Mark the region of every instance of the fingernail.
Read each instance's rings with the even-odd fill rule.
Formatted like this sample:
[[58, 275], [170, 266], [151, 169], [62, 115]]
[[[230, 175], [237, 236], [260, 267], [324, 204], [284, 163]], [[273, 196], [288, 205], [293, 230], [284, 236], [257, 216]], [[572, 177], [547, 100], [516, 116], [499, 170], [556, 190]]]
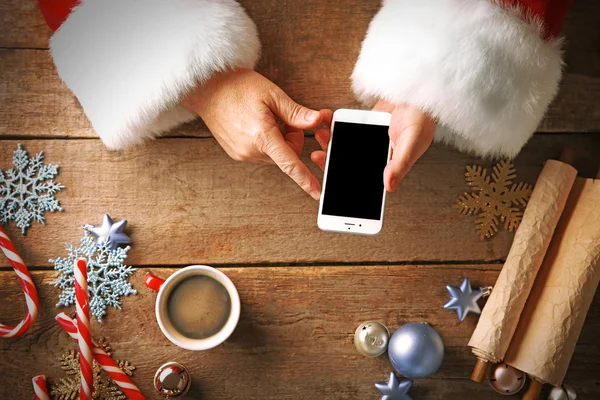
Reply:
[[315, 188], [311, 190], [309, 194], [310, 194], [311, 198], [312, 196], [316, 201], [320, 200], [321, 191], [320, 188]]
[[311, 122], [315, 120], [319, 117], [320, 113], [318, 111], [310, 110], [311, 111], [307, 111], [305, 115], [305, 120]]
[[394, 192], [396, 190], [398, 183], [398, 179], [394, 177], [390, 182], [390, 186], [391, 192]]

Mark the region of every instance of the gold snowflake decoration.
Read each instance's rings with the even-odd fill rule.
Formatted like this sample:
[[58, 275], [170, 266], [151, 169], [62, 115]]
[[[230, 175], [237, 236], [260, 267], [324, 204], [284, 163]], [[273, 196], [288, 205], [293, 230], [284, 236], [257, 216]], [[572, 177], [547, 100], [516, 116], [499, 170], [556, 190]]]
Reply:
[[532, 192], [532, 185], [525, 183], [512, 184], [512, 180], [516, 177], [516, 170], [510, 161], [501, 161], [493, 167], [491, 178], [487, 174], [487, 170], [479, 166], [467, 166], [465, 175], [467, 184], [471, 186], [472, 192], [466, 192], [459, 196], [453, 207], [465, 215], [474, 215], [479, 216], [475, 221], [477, 231], [481, 239], [490, 238], [498, 231], [500, 223], [504, 223], [505, 228], [512, 232], [518, 227], [522, 219], [523, 213], [521, 209], [526, 206]]
[[[67, 350], [59, 355], [59, 360], [61, 367], [69, 377], [59, 379], [56, 383], [50, 386], [50, 394], [53, 400], [75, 400], [79, 398], [80, 380], [80, 374], [79, 353], [74, 350]], [[99, 365], [94, 361], [93, 365], [94, 377], [93, 391], [92, 398], [95, 400], [126, 400], [127, 398], [113, 380], [105, 374]], [[123, 361], [117, 360], [116, 362], [126, 375], [131, 376], [136, 368], [127, 361]], [[109, 344], [103, 338], [98, 344], [111, 356], [111, 349]]]

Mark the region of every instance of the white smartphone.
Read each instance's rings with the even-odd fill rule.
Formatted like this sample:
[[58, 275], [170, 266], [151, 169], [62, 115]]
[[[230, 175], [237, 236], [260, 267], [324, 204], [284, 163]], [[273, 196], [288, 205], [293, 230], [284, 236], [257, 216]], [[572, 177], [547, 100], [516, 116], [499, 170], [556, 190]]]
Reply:
[[318, 219], [319, 228], [326, 231], [368, 235], [378, 234], [382, 230], [386, 194], [383, 182], [383, 173], [391, 154], [391, 144], [388, 132], [391, 114], [383, 112], [343, 109], [338, 109], [333, 116], [330, 141], [328, 149]]

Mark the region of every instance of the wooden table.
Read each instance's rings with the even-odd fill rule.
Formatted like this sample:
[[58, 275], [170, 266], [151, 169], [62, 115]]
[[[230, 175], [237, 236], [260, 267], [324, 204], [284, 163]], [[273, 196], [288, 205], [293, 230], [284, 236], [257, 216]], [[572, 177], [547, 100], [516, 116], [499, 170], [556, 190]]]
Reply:
[[[47, 259], [66, 255], [64, 243], [78, 244], [84, 223], [99, 224], [103, 214], [128, 219], [133, 245], [127, 263], [138, 268], [131, 281], [140, 294], [123, 299], [123, 311], [110, 309], [103, 324], [93, 323], [93, 333], [110, 341], [116, 358], [130, 360], [137, 368], [133, 379], [150, 398], [158, 398], [152, 388], [152, 375], [163, 362], [178, 361], [189, 367], [194, 378], [190, 398], [221, 399], [378, 399], [373, 383], [385, 380], [392, 369], [386, 356], [372, 359], [360, 357], [353, 347], [353, 331], [363, 320], [383, 320], [392, 330], [408, 322], [427, 321], [442, 335], [447, 350], [443, 366], [432, 378], [417, 380], [411, 393], [415, 399], [502, 399], [485, 385], [474, 384], [468, 378], [475, 360], [466, 344], [478, 320], [473, 314], [460, 324], [455, 313], [441, 308], [447, 299], [446, 284], [458, 285], [465, 276], [476, 286], [493, 285], [509, 249], [513, 235], [503, 231], [491, 240], [479, 241], [471, 219], [450, 208], [458, 194], [468, 189], [463, 178], [465, 165], [490, 163], [435, 144], [388, 200], [384, 233], [374, 238], [324, 233], [316, 227], [317, 204], [274, 167], [243, 164], [230, 160], [200, 122], [190, 123], [147, 145], [118, 153], [107, 151], [95, 135], [73, 95], [60, 83], [47, 50], [49, 33], [33, 0], [4, 0], [0, 6], [0, 169], [6, 169], [19, 142], [31, 153], [44, 150], [47, 161], [61, 165], [58, 180], [67, 188], [57, 196], [66, 212], [47, 214], [47, 226], [35, 224], [24, 238], [11, 223], [7, 229], [32, 272], [42, 300], [41, 315], [29, 334], [14, 340], [0, 340], [0, 399], [31, 399], [30, 378], [45, 373], [52, 381], [63, 376], [56, 356], [75, 345], [54, 321], [58, 291], [48, 284], [58, 276]], [[346, 0], [341, 2], [250, 0], [244, 2], [259, 27], [264, 48], [259, 70], [282, 87], [294, 99], [312, 108], [358, 107], [350, 92], [348, 79], [369, 21], [378, 7], [379, 0]], [[568, 41], [563, 86], [536, 135], [516, 159], [519, 180], [534, 183], [545, 159], [557, 157], [565, 145], [577, 150], [575, 165], [583, 176], [593, 176], [600, 165], [600, 27], [597, 22], [600, 4], [592, 0], [577, 0], [563, 29]], [[229, 341], [214, 350], [199, 353], [180, 350], [161, 335], [152, 311], [156, 295], [141, 282], [148, 271], [165, 278], [179, 267], [192, 264], [208, 264], [221, 268], [238, 286], [243, 305], [241, 323]], [[566, 379], [583, 399], [600, 399], [600, 296], [595, 296]], [[5, 258], [0, 259], [0, 321], [13, 324], [24, 314], [25, 304], [15, 276]], [[307, 138], [307, 151], [317, 148], [314, 139]]]

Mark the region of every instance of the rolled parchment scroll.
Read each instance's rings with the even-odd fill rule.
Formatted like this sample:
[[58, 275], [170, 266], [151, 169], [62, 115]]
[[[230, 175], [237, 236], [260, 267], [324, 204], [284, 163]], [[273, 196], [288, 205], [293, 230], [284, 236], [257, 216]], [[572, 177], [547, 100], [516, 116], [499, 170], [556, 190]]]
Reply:
[[534, 284], [505, 357], [504, 362], [527, 373], [542, 382], [560, 386], [564, 378], [587, 314], [600, 280], [600, 180], [578, 178], [575, 182], [547, 253]]
[[568, 164], [552, 160], [548, 160], [545, 165], [538, 179], [516, 234], [505, 264], [481, 315], [476, 328], [469, 342], [473, 352], [479, 359], [479, 374], [474, 374], [472, 380], [481, 381], [485, 369], [481, 367], [482, 361], [495, 363], [503, 360], [510, 344], [526, 302], [542, 263], [576, 177], [577, 171]]

